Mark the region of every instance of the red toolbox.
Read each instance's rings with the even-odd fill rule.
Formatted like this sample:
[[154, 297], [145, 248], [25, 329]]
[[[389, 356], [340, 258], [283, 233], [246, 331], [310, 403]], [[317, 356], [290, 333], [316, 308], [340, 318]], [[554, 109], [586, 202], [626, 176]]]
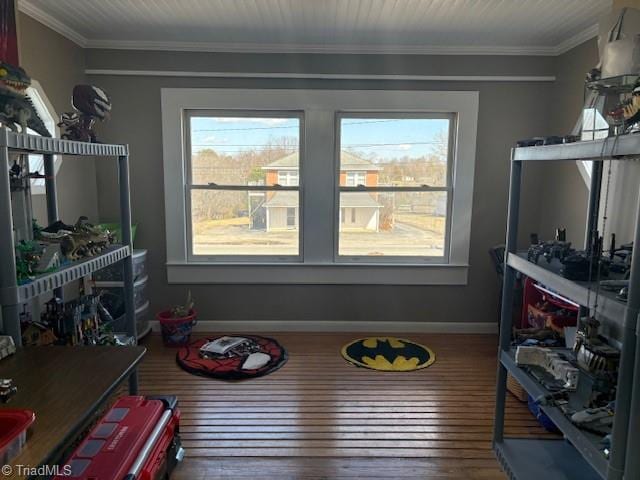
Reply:
[[82, 442], [62, 469], [63, 474], [54, 479], [115, 480], [157, 480], [167, 478], [184, 454], [179, 437], [179, 413], [176, 397], [170, 396], [147, 397], [137, 396], [127, 396], [119, 399]]

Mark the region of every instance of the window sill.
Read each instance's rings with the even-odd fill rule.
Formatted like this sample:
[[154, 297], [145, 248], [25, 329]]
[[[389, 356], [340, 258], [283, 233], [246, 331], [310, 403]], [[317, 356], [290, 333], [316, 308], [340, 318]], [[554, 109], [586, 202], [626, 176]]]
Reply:
[[437, 264], [420, 265], [410, 264], [356, 264], [340, 263], [328, 264], [276, 263], [252, 264], [242, 263], [167, 263], [168, 283], [173, 284], [331, 284], [335, 285], [348, 284], [383, 285], [466, 285], [469, 265]]

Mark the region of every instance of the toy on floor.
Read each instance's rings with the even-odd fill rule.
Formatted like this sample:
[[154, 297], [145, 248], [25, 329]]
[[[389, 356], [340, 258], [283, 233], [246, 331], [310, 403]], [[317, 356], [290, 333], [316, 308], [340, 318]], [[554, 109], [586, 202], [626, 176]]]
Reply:
[[159, 321], [164, 345], [170, 347], [175, 347], [187, 345], [189, 343], [191, 334], [193, 327], [197, 322], [197, 313], [195, 309], [195, 303], [190, 291], [188, 291], [187, 298], [184, 305], [178, 305], [166, 310], [162, 311], [157, 314], [157, 320]]
[[182, 348], [177, 352], [176, 359], [181, 368], [193, 374], [232, 380], [251, 378], [262, 376], [273, 372], [283, 366], [287, 360], [287, 354], [284, 348], [274, 339], [255, 335], [245, 335], [241, 336], [224, 336], [200, 339]]

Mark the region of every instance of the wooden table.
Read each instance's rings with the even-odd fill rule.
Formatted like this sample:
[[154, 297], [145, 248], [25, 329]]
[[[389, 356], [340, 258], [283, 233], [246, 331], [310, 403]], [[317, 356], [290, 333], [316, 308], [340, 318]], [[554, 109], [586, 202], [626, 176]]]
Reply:
[[[86, 427], [97, 410], [132, 372], [147, 351], [144, 347], [33, 347], [22, 349], [13, 355], [0, 361], [0, 378], [12, 378], [19, 392], [0, 408], [26, 408], [35, 411], [36, 419], [30, 430], [26, 444], [21, 453], [12, 460], [12, 465], [27, 465], [33, 467], [53, 463], [60, 460], [60, 456]], [[0, 475], [0, 478], [22, 478], [14, 469], [13, 475], [8, 477]]]

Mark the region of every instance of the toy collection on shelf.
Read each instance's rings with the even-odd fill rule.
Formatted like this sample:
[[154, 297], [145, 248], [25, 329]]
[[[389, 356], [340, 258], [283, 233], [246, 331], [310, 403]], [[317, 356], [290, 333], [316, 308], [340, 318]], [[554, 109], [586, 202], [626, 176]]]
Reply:
[[[529, 399], [529, 406], [545, 427], [552, 429], [556, 428], [540, 407], [545, 406], [557, 407], [576, 427], [601, 437], [600, 449], [607, 458], [611, 449], [611, 434], [615, 412], [618, 373], [621, 355], [620, 346], [601, 326], [598, 310], [576, 304], [528, 278], [525, 282], [524, 311], [523, 320], [513, 332], [512, 345], [515, 351], [515, 362], [547, 390], [543, 398]], [[608, 30], [602, 28], [599, 40], [600, 62], [586, 76], [583, 112], [570, 135], [539, 137], [520, 140], [515, 146], [539, 148], [543, 146], [611, 138], [613, 147], [620, 136], [640, 133], [640, 64], [637, 60], [640, 49], [635, 41], [639, 33], [640, 9], [622, 8]], [[611, 235], [607, 252], [600, 231], [607, 232], [608, 202], [606, 196], [603, 209], [599, 207], [600, 196], [598, 192], [595, 207], [595, 218], [591, 218], [587, 245], [585, 250], [573, 248], [564, 229], [557, 229], [554, 240], [542, 241], [533, 233], [526, 256], [528, 261], [572, 281], [581, 282], [588, 291], [587, 304], [598, 305], [600, 296], [606, 295], [608, 301], [628, 302], [633, 243], [617, 245], [615, 235]], [[605, 183], [602, 179], [602, 168], [592, 181], [600, 181], [608, 197], [611, 177], [611, 163]], [[527, 303], [528, 286], [538, 289], [542, 298]]]
[[[611, 235], [609, 251], [603, 252], [603, 238], [595, 232], [593, 244], [588, 250], [577, 250], [573, 248], [571, 242], [566, 242], [566, 229], [557, 229], [555, 239], [548, 241], [540, 241], [537, 234], [531, 234], [531, 244], [527, 252], [527, 259], [536, 264], [546, 261], [546, 266], [553, 267], [564, 277], [571, 280], [587, 282], [597, 278], [600, 287], [604, 290], [616, 292], [619, 300], [626, 302], [633, 249], [633, 243], [617, 246], [615, 233]], [[602, 280], [603, 276], [607, 280]]]
[[82, 295], [77, 299], [64, 303], [56, 297], [47, 302], [39, 320], [31, 319], [31, 313], [25, 308], [21, 315], [22, 341], [25, 346], [65, 345], [125, 345], [134, 344], [133, 340], [124, 334], [113, 332], [112, 325], [114, 320], [111, 314], [101, 303], [101, 297], [98, 293], [97, 294]]
[[[108, 230], [89, 224], [85, 217], [81, 217], [74, 225], [67, 225], [58, 221], [44, 229], [34, 225], [33, 236], [27, 233], [16, 238], [17, 276], [20, 284], [27, 283], [37, 275], [54, 271], [67, 261], [72, 261], [96, 255], [115, 240]], [[13, 131], [25, 133], [29, 130], [44, 137], [51, 137], [51, 133], [47, 128], [27, 94], [27, 90], [31, 83], [31, 77], [20, 67], [0, 60], [0, 123]], [[76, 85], [73, 90], [72, 101], [73, 112], [64, 113], [58, 126], [63, 128], [62, 138], [75, 141], [98, 142], [94, 128], [96, 121], [103, 121], [109, 119], [112, 106], [109, 95], [99, 87], [91, 85]], [[27, 155], [18, 153], [10, 161], [9, 171], [11, 192], [23, 192], [28, 226], [31, 216], [31, 201], [30, 196], [31, 180], [46, 177], [38, 172], [31, 172]]]
[[[566, 348], [550, 348], [545, 345], [545, 339], [514, 340], [516, 363], [523, 368], [549, 392], [548, 398], [534, 399], [536, 404], [555, 405], [580, 429], [602, 436], [603, 448], [607, 446], [613, 421], [620, 351], [608, 343], [606, 339], [598, 334], [599, 322], [592, 317], [582, 318], [573, 345]], [[550, 423], [547, 418], [542, 425]]]
[[[87, 217], [81, 217], [72, 225], [57, 221], [43, 228], [32, 218], [31, 197], [32, 179], [47, 179], [40, 172], [31, 172], [28, 156], [22, 153], [12, 155], [8, 166], [12, 201], [22, 206], [21, 213], [14, 218], [14, 231], [17, 281], [20, 286], [31, 282], [39, 275], [55, 272], [69, 263], [99, 255], [115, 242], [115, 235], [107, 228], [90, 224]], [[100, 294], [81, 294], [78, 299], [64, 303], [55, 296], [44, 305], [44, 311], [36, 318], [32, 318], [32, 305], [25, 305], [21, 318], [23, 345], [77, 345], [130, 344], [136, 342], [125, 335], [111, 331], [115, 320], [103, 304]], [[30, 131], [49, 138], [51, 134], [27, 94], [31, 79], [23, 69], [3, 61], [0, 64], [0, 123], [15, 132], [26, 133]], [[102, 121], [110, 118], [111, 102], [108, 94], [100, 88], [92, 85], [78, 85], [73, 88], [72, 100], [73, 112], [62, 114], [59, 125], [63, 130], [62, 139], [90, 142], [98, 142], [94, 128], [97, 120]]]
[[38, 275], [55, 271], [67, 263], [98, 255], [113, 243], [115, 238], [110, 231], [89, 223], [87, 217], [80, 217], [74, 225], [68, 225], [58, 221], [42, 229], [34, 220], [33, 225], [33, 240], [20, 240], [16, 246], [16, 263], [18, 284], [24, 284], [30, 282]]
[[[576, 427], [601, 437], [601, 447], [604, 454], [608, 455], [615, 408], [620, 350], [606, 337], [601, 334], [600, 321], [576, 304], [526, 277], [524, 284], [523, 318], [518, 328], [514, 328], [512, 344], [515, 350], [515, 361], [549, 392], [546, 398], [530, 399], [530, 408], [546, 428], [554, 430], [555, 426], [540, 409], [540, 405], [552, 405], [558, 407]], [[574, 250], [566, 239], [566, 230], [558, 229], [554, 240], [541, 242], [536, 234], [532, 235], [527, 257], [529, 261], [558, 273], [568, 279], [586, 282], [590, 293], [593, 287], [596, 302], [601, 289], [615, 291], [617, 300], [626, 301], [633, 245], [616, 246], [615, 235], [612, 235], [608, 252], [603, 252], [603, 241], [596, 231], [592, 232], [593, 243], [587, 251]]]

